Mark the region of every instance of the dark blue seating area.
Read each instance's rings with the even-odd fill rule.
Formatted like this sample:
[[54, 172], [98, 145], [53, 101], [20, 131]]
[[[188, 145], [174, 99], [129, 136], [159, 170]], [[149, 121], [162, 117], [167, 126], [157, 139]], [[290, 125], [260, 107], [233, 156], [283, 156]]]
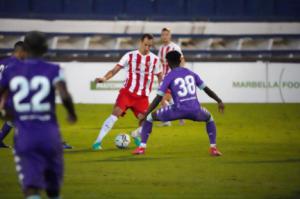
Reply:
[[155, 20], [200, 20], [223, 21], [300, 21], [300, 0], [0, 0], [0, 17], [23, 18], [69, 19], [119, 19], [134, 20], [138, 19], [142, 20], [146, 19]]

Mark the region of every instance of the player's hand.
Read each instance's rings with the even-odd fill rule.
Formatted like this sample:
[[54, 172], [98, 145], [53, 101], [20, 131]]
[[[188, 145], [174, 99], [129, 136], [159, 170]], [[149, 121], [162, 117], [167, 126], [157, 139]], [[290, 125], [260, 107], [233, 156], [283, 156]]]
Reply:
[[75, 115], [68, 115], [67, 121], [71, 124], [75, 124], [77, 121], [77, 116]]
[[223, 114], [225, 109], [225, 104], [224, 106], [223, 102], [219, 102], [218, 104], [218, 108], [219, 112]]
[[104, 77], [100, 78], [96, 78], [95, 81], [97, 83], [102, 83], [106, 81], [106, 78]]

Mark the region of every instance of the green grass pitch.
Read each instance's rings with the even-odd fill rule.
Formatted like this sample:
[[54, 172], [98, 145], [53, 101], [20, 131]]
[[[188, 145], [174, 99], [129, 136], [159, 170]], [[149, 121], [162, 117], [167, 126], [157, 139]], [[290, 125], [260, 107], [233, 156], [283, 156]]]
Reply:
[[[137, 123], [131, 112], [117, 122], [114, 128], [105, 139], [103, 144], [104, 150], [99, 152], [92, 151], [91, 146], [98, 133], [100, 127], [105, 119], [111, 112], [112, 105], [76, 105], [80, 121], [72, 127], [64, 121], [65, 113], [61, 106], [58, 107], [59, 118], [64, 139], [74, 146], [73, 150], [65, 151], [65, 176], [62, 194], [64, 199], [77, 199], [126, 198], [135, 199], [156, 198], [237, 199], [300, 199], [300, 104], [228, 104], [224, 115], [218, 114], [216, 104], [204, 104], [213, 114], [218, 128], [218, 147], [224, 153], [222, 157], [215, 158], [208, 155], [208, 140], [203, 123], [186, 122], [186, 126], [179, 126], [177, 121], [173, 122], [173, 127], [155, 127], [148, 144], [147, 154], [143, 156], [133, 156], [129, 153], [134, 149], [133, 142], [128, 150], [117, 149], [114, 145], [114, 138], [119, 133], [128, 132], [136, 127]], [[14, 167], [12, 154], [10, 150], [0, 149], [0, 199], [18, 199], [22, 197]], [[6, 143], [11, 144], [12, 134], [6, 139]]]

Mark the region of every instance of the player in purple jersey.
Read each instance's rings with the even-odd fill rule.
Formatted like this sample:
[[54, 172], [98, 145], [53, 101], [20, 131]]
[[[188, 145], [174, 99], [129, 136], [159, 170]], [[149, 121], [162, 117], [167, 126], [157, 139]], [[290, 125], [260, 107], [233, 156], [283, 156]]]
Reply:
[[[14, 64], [25, 58], [26, 54], [25, 50], [24, 49], [23, 41], [19, 41], [15, 43], [14, 48], [12, 55], [12, 56], [9, 57], [0, 61], [0, 80], [2, 76], [2, 74], [9, 66]], [[3, 141], [5, 138], [9, 133], [13, 127], [12, 123], [8, 121], [3, 124], [3, 125], [0, 132], [0, 148], [8, 148], [10, 147], [3, 142]], [[1, 100], [0, 105], [2, 107], [11, 105], [11, 102], [6, 102], [4, 105], [4, 100]]]
[[[218, 156], [223, 155], [218, 150], [216, 146], [216, 128], [212, 115], [203, 107], [201, 107], [197, 98], [196, 89], [197, 87], [205, 92], [209, 96], [218, 102], [218, 107], [220, 112], [223, 113], [224, 109], [224, 105], [221, 99], [210, 89], [203, 82], [198, 75], [188, 69], [179, 66], [180, 64], [181, 54], [176, 51], [170, 51], [166, 57], [167, 61], [172, 70], [165, 78], [159, 89], [156, 97], [151, 104], [143, 119], [143, 122], [141, 136], [142, 138], [140, 146], [131, 153], [137, 155], [145, 153], [146, 145], [147, 141], [152, 130], [153, 121], [171, 121], [179, 119], [187, 119], [195, 121], [202, 121], [206, 122], [206, 128], [210, 142], [210, 147], [209, 151], [212, 156]], [[159, 104], [168, 89], [170, 89], [174, 104], [170, 106], [159, 109], [152, 113], [152, 112]]]
[[24, 43], [25, 49], [28, 54], [28, 58], [23, 62], [17, 63], [4, 70], [3, 77], [0, 81], [0, 97], [4, 92], [8, 91], [8, 99], [12, 99], [13, 105], [11, 110], [2, 110], [1, 112], [3, 117], [7, 117], [11, 114], [15, 127], [14, 148], [14, 152], [16, 167], [21, 185], [23, 191], [26, 199], [40, 199], [39, 190], [45, 190], [49, 198], [54, 199], [60, 198], [60, 188], [63, 176], [63, 157], [60, 132], [56, 117], [55, 106], [55, 93], [57, 90], [68, 113], [68, 121], [73, 124], [77, 120], [71, 96], [67, 90], [63, 72], [58, 65], [49, 63], [42, 60], [42, 56], [47, 50], [47, 44], [46, 37], [40, 32], [33, 31], [28, 33], [25, 38]]

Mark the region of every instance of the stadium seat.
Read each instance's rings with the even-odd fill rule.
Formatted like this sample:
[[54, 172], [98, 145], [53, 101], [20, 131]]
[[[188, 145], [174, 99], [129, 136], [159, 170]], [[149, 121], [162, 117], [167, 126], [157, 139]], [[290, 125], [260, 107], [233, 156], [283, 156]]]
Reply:
[[225, 19], [227, 18], [225, 17], [239, 16], [243, 16], [243, 4], [244, 0], [216, 0], [216, 15]]
[[157, 0], [156, 3], [157, 9], [157, 13], [155, 13], [159, 16], [174, 16], [175, 20], [178, 16], [184, 16], [185, 12], [185, 1], [183, 0]]
[[244, 3], [244, 14], [247, 16], [253, 17], [257, 17], [261, 16], [268, 17], [272, 16], [274, 13], [274, 0], [245, 0]]
[[279, 16], [284, 16], [288, 17], [289, 16], [293, 16], [299, 18], [300, 14], [300, 1], [298, 0], [283, 0], [285, 1], [276, 0], [275, 3], [275, 14]]
[[50, 14], [55, 13], [63, 13], [63, 1], [61, 0], [42, 1], [38, 0], [31, 0], [31, 7], [33, 12], [38, 13], [46, 13]]
[[187, 2], [187, 14], [192, 17], [207, 17], [207, 18], [214, 15], [215, 13], [215, 6], [214, 1], [210, 0], [190, 0], [188, 1]]
[[65, 0], [64, 3], [64, 12], [67, 14], [75, 15], [80, 14], [92, 14], [93, 12], [93, 0]]
[[126, 3], [126, 13], [129, 15], [134, 15], [145, 17], [153, 14], [153, 1], [151, 0], [142, 0], [144, 1], [138, 0], [127, 0]]
[[115, 16], [122, 15], [124, 11], [124, 1], [116, 0], [94, 0], [94, 10], [97, 15], [102, 16]]
[[17, 14], [20, 13], [26, 13], [30, 11], [29, 0], [0, 0], [0, 12], [3, 13]]

